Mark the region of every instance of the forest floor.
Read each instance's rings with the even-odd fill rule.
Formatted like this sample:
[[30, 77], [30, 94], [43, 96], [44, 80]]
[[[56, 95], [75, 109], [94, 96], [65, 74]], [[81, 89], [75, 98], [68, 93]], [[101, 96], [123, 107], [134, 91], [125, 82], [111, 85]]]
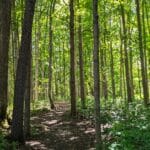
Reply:
[[49, 110], [45, 109], [41, 110], [38, 110], [32, 114], [31, 120], [32, 128], [32, 135], [30, 139], [26, 143], [26, 149], [41, 150], [94, 150], [94, 141], [95, 131], [93, 126], [90, 121], [81, 117], [79, 117], [75, 119], [71, 119], [69, 111], [70, 105], [66, 103], [57, 103], [56, 106], [56, 110]]

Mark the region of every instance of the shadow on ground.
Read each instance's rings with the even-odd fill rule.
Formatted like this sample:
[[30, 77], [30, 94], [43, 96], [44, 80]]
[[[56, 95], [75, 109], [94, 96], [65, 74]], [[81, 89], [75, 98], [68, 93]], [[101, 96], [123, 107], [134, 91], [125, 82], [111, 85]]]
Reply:
[[79, 118], [77, 119], [70, 119], [68, 111], [69, 107], [69, 105], [68, 104], [60, 103], [61, 104], [56, 104], [58, 105], [57, 110], [53, 111], [43, 111], [40, 113], [36, 113], [32, 116], [31, 120], [32, 124], [32, 136], [30, 140], [26, 142], [26, 146], [27, 144], [30, 149], [37, 150], [93, 150], [94, 144], [94, 136], [95, 132], [94, 129], [91, 124], [90, 121]]

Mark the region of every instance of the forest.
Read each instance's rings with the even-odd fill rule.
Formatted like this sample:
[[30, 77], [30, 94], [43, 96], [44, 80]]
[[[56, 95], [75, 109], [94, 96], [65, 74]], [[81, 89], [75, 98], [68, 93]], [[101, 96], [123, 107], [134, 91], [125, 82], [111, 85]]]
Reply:
[[0, 0], [0, 150], [150, 150], [150, 0], [41, 0]]

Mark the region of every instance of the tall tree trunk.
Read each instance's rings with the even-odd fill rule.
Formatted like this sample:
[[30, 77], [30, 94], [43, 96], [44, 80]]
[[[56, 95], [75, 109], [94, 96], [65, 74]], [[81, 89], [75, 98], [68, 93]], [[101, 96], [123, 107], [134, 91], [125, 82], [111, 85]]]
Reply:
[[15, 82], [16, 75], [16, 71], [18, 58], [19, 44], [19, 34], [18, 29], [19, 31], [19, 26], [18, 21], [16, 15], [16, 5], [15, 0], [13, 0], [12, 3], [12, 19], [13, 21], [11, 25], [12, 29], [11, 31], [12, 33], [12, 50], [13, 64], [13, 74], [14, 80]]
[[11, 11], [11, 1], [9, 0], [1, 0], [0, 3], [0, 121], [2, 121], [6, 118], [7, 110], [8, 96], [7, 98], [8, 92], [8, 57], [9, 45], [10, 33], [10, 29]]
[[[119, 89], [120, 97], [123, 98], [123, 71], [121, 71], [125, 69], [121, 66], [125, 66], [123, 64], [123, 50], [122, 37], [122, 29], [120, 26], [120, 88]], [[120, 22], [120, 24], [121, 24], [121, 23]]]
[[63, 85], [64, 98], [66, 98], [66, 64], [65, 51], [65, 44], [64, 46], [65, 43], [63, 41], [63, 81], [64, 87]]
[[74, 36], [74, 0], [70, 0], [70, 89], [71, 105], [71, 116], [76, 116], [76, 90], [75, 75], [75, 51]]
[[[82, 27], [81, 22], [82, 24], [81, 20], [82, 22], [81, 17], [81, 16], [79, 13], [78, 20], [79, 25], [78, 30], [78, 42], [79, 56], [79, 65], [80, 79], [80, 89], [81, 103], [83, 110], [85, 107], [85, 93], [84, 78], [84, 72], [83, 67], [84, 69], [83, 60], [83, 56], [82, 41]], [[79, 0], [78, 1], [78, 6], [80, 10], [80, 5]]]
[[142, 82], [143, 90], [144, 102], [146, 106], [149, 100], [149, 96], [148, 83], [147, 76], [146, 71], [147, 73], [146, 69], [147, 69], [145, 65], [145, 59], [143, 45], [142, 29], [141, 22], [140, 9], [140, 5], [139, 0], [135, 0], [136, 8], [137, 18], [138, 32], [139, 46], [140, 60], [141, 66], [141, 70]]
[[29, 63], [31, 51], [31, 45], [32, 31], [32, 27], [34, 12], [35, 4], [36, 0], [26, 0], [25, 3], [25, 9], [23, 25], [22, 30], [22, 36], [20, 49], [19, 54], [19, 58], [17, 68], [16, 78], [15, 83], [14, 97], [13, 112], [12, 126], [11, 130], [11, 134], [12, 140], [18, 141], [20, 142], [24, 142], [23, 120], [23, 116], [24, 100], [24, 96], [26, 88], [26, 84], [27, 74]]
[[[30, 136], [30, 109], [31, 93], [31, 71], [32, 71], [31, 67], [32, 55], [30, 50], [30, 59], [28, 61], [30, 62], [28, 62], [29, 64], [27, 68], [27, 73], [26, 84], [25, 99], [25, 103], [24, 118], [24, 132], [25, 138], [31, 137]], [[32, 50], [32, 47], [31, 48]]]
[[122, 21], [123, 35], [124, 50], [125, 64], [125, 68], [126, 78], [127, 92], [128, 102], [132, 102], [133, 96], [131, 90], [132, 92], [131, 85], [131, 78], [129, 68], [128, 54], [127, 49], [127, 32], [126, 25], [125, 16], [124, 7], [122, 3], [121, 5], [121, 11]]
[[[149, 64], [150, 65], [149, 63], [148, 65], [148, 56], [150, 57], [150, 55], [147, 54], [150, 54], [149, 50], [150, 52], [150, 50], [147, 45], [147, 40], [148, 42], [147, 37], [146, 29], [145, 22], [145, 15], [144, 6], [145, 0], [143, 0], [142, 5], [142, 25], [143, 29], [142, 27], [143, 31], [143, 50], [145, 62], [145, 72], [148, 85], [149, 88], [149, 84], [148, 73], [149, 73], [148, 70], [148, 66]], [[150, 89], [147, 89], [149, 90], [150, 90]]]
[[[122, 99], [123, 97], [126, 102], [127, 96], [126, 90], [127, 92], [126, 88], [125, 73], [125, 66], [124, 68], [125, 64], [124, 66], [125, 61], [124, 63], [123, 47], [123, 38], [122, 27], [120, 27], [120, 95]], [[120, 25], [121, 23], [121, 17], [120, 19]]]
[[[150, 18], [149, 15], [148, 11], [149, 13], [148, 6], [148, 1], [145, 0], [143, 1], [144, 5], [143, 7], [145, 7], [145, 15], [147, 23], [147, 30], [150, 35], [150, 26], [149, 19]], [[148, 48], [148, 55], [147, 53], [148, 59], [147, 57], [148, 61], [148, 74], [150, 77], [150, 48]]]
[[35, 65], [36, 63], [35, 72], [35, 80], [34, 83], [35, 81], [34, 86], [34, 101], [38, 101], [39, 97], [39, 45], [40, 37], [41, 35], [39, 34], [41, 34], [40, 31], [41, 28], [39, 20], [40, 20], [40, 15], [36, 18], [38, 19], [34, 21], [36, 21], [35, 24], [37, 21], [37, 28], [35, 28]]
[[133, 77], [134, 79], [133, 72], [133, 56], [132, 41], [132, 32], [131, 23], [131, 19], [132, 15], [131, 17], [132, 12], [131, 3], [130, 4], [130, 8], [127, 15], [128, 29], [128, 34], [127, 32], [128, 36], [128, 40], [129, 54], [129, 66], [130, 78], [131, 82], [130, 80], [131, 87], [131, 91], [132, 99], [134, 99], [134, 82]]
[[94, 45], [93, 56], [93, 64], [94, 86], [94, 91], [95, 107], [95, 122], [96, 138], [96, 143], [100, 150], [102, 147], [101, 130], [100, 113], [100, 83], [99, 66], [99, 30], [98, 13], [98, 0], [93, 0], [93, 31], [94, 43], [93, 47]]
[[48, 93], [50, 103], [51, 109], [54, 109], [55, 107], [53, 102], [52, 93], [52, 71], [53, 73], [52, 66], [53, 51], [53, 31], [52, 27], [53, 19], [52, 15], [54, 11], [55, 4], [55, 0], [52, 0], [51, 3], [50, 9], [50, 13], [49, 16], [50, 14], [49, 23], [49, 39], [50, 37], [49, 42], [49, 83], [47, 84], [49, 84], [48, 88], [49, 86]]
[[138, 80], [138, 88], [139, 88], [138, 93], [140, 96], [140, 100], [142, 97], [142, 93], [141, 80], [140, 67], [140, 65], [138, 61], [137, 62], [137, 66]]
[[116, 91], [115, 84], [114, 71], [114, 60], [113, 53], [112, 42], [110, 42], [110, 65], [111, 75], [111, 79], [112, 91], [113, 103], [116, 97]]
[[107, 59], [106, 56], [107, 58], [106, 52], [107, 48], [106, 47], [107, 47], [106, 40], [106, 33], [107, 29], [106, 18], [106, 1], [104, 1], [104, 5], [103, 10], [104, 8], [103, 12], [104, 10], [104, 17], [103, 28], [104, 26], [103, 41], [104, 47], [102, 48], [101, 49], [101, 54], [100, 52], [101, 57], [101, 61], [102, 75], [102, 80], [101, 78], [102, 82], [102, 86], [103, 94], [105, 102], [105, 106], [106, 104], [107, 99], [108, 101], [108, 90], [107, 75], [107, 71], [106, 67], [107, 69], [107, 65], [106, 61], [107, 63]]

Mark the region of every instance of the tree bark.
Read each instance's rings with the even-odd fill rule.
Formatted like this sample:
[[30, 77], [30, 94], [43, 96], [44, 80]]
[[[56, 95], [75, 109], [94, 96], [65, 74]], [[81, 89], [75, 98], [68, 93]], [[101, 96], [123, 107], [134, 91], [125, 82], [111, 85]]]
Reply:
[[[84, 72], [83, 67], [84, 69], [83, 59], [83, 55], [82, 40], [82, 27], [81, 23], [82, 19], [80, 14], [79, 13], [78, 20], [79, 25], [78, 30], [78, 42], [79, 56], [79, 69], [80, 73], [79, 71], [80, 75], [79, 74], [80, 78], [80, 89], [81, 103], [83, 110], [85, 107], [85, 93], [84, 78]], [[80, 7], [79, 0], [78, 1], [78, 6], [80, 10]]]
[[76, 116], [76, 91], [75, 76], [75, 51], [74, 36], [74, 0], [70, 0], [70, 89], [71, 105], [71, 116], [74, 116], [72, 117]]
[[52, 76], [53, 68], [52, 70], [53, 63], [52, 65], [53, 59], [52, 61], [53, 55], [53, 31], [52, 27], [53, 19], [52, 15], [54, 11], [55, 5], [55, 0], [52, 0], [51, 3], [50, 10], [50, 12], [49, 16], [50, 14], [49, 23], [49, 80], [48, 84], [49, 90], [48, 88], [48, 93], [50, 104], [51, 109], [54, 109], [55, 108], [52, 96]]
[[112, 91], [113, 103], [116, 97], [116, 92], [115, 83], [114, 70], [114, 60], [113, 53], [112, 42], [110, 42], [110, 65], [111, 79]]
[[[38, 21], [36, 22], [38, 22], [37, 25], [39, 27], [35, 28], [35, 65], [36, 63], [35, 72], [35, 80], [34, 83], [35, 81], [34, 86], [34, 101], [38, 101], [39, 97], [39, 88], [38, 90], [39, 86], [39, 48], [40, 34], [40, 25]], [[40, 18], [39, 16], [38, 20]]]
[[103, 9], [104, 13], [103, 30], [104, 30], [103, 33], [103, 40], [104, 48], [103, 46], [100, 50], [101, 65], [100, 63], [101, 67], [101, 73], [102, 89], [102, 97], [103, 95], [105, 102], [105, 106], [106, 104], [106, 103], [108, 99], [108, 89], [107, 76], [107, 72], [106, 74], [107, 70], [107, 66], [106, 61], [107, 63], [107, 59], [106, 56], [107, 58], [106, 52], [107, 48], [105, 47], [107, 47], [106, 40], [106, 33], [107, 29], [106, 18], [106, 3], [104, 0], [104, 5]]
[[127, 96], [128, 102], [132, 102], [133, 98], [131, 86], [131, 77], [129, 69], [128, 53], [127, 50], [127, 32], [126, 25], [125, 16], [124, 7], [122, 3], [121, 5], [121, 11], [122, 21], [123, 35], [124, 50], [125, 67], [126, 79], [127, 92]]
[[19, 33], [18, 29], [19, 31], [18, 27], [19, 29], [18, 21], [16, 15], [16, 5], [15, 0], [13, 0], [11, 4], [12, 6], [12, 18], [13, 22], [11, 24], [11, 29], [12, 27], [11, 33], [12, 31], [11, 35], [12, 33], [12, 42], [11, 40], [12, 44], [12, 49], [13, 65], [13, 77], [15, 78], [13, 78], [15, 82], [16, 75], [16, 71], [18, 58], [19, 44]]
[[7, 98], [8, 92], [8, 56], [9, 46], [10, 34], [10, 30], [11, 12], [11, 1], [9, 0], [1, 0], [0, 3], [0, 121], [2, 121], [6, 118], [7, 110], [8, 96]]
[[145, 59], [143, 47], [143, 43], [142, 30], [141, 22], [140, 9], [140, 5], [139, 0], [135, 0], [136, 7], [137, 19], [138, 32], [139, 46], [140, 59], [141, 67], [141, 71], [142, 81], [143, 91], [144, 101], [145, 105], [147, 105], [149, 101], [149, 94], [148, 83], [147, 76], [146, 71], [147, 73], [146, 69], [147, 69], [145, 65]]
[[24, 100], [24, 96], [26, 88], [27, 71], [28, 71], [29, 62], [31, 51], [31, 45], [32, 31], [32, 27], [34, 12], [35, 4], [36, 0], [26, 0], [25, 3], [25, 9], [23, 25], [22, 30], [22, 35], [21, 44], [19, 52], [19, 58], [17, 68], [16, 78], [15, 83], [14, 97], [13, 112], [12, 125], [11, 132], [11, 136], [12, 140], [25, 143], [24, 142], [24, 138], [23, 123], [23, 118]]
[[96, 143], [97, 147], [102, 148], [101, 130], [100, 113], [100, 83], [99, 66], [99, 30], [98, 13], [98, 0], [93, 0], [93, 31], [94, 43], [93, 47], [94, 45], [93, 56], [93, 64], [94, 86], [94, 91], [95, 107], [95, 123], [96, 139]]
[[25, 138], [29, 138], [30, 136], [30, 109], [31, 93], [31, 71], [32, 71], [31, 67], [32, 55], [30, 50], [30, 55], [29, 64], [27, 68], [27, 73], [26, 84], [25, 99], [25, 104], [24, 119], [24, 132]]

